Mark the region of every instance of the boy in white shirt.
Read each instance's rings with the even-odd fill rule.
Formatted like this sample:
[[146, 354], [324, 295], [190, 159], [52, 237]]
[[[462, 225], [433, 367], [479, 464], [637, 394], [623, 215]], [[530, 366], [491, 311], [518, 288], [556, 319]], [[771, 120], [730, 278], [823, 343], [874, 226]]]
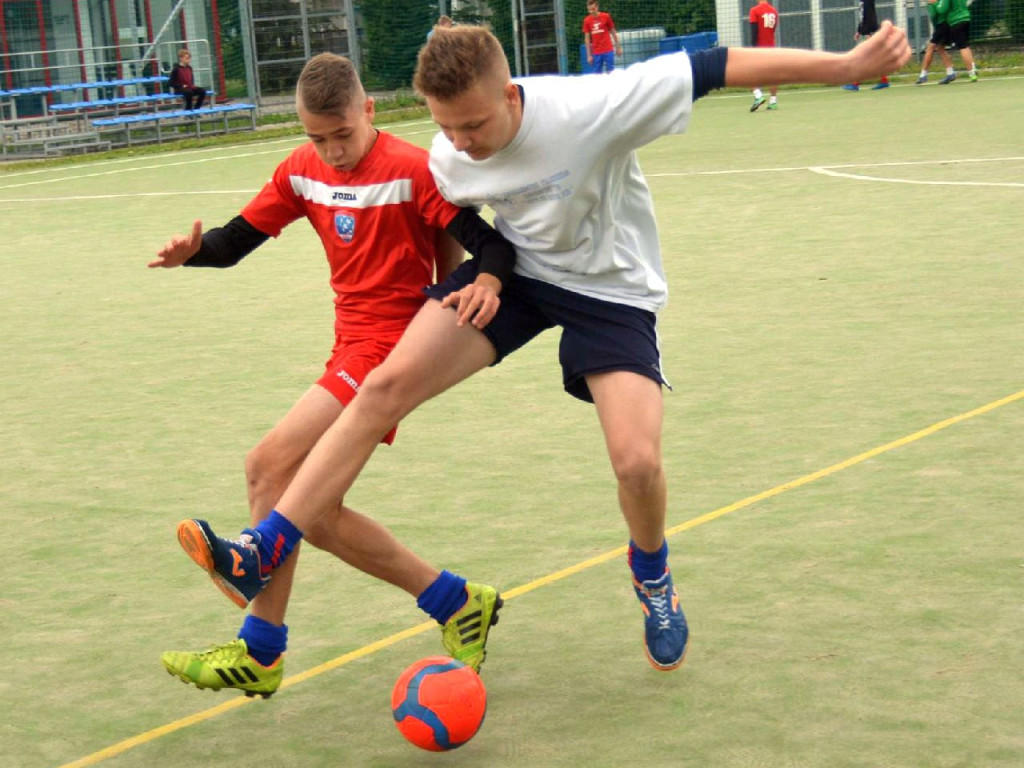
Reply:
[[541, 77], [513, 81], [501, 45], [487, 29], [469, 26], [438, 30], [421, 50], [414, 85], [423, 94], [442, 133], [432, 144], [430, 166], [443, 196], [456, 204], [493, 207], [496, 228], [517, 247], [515, 275], [503, 290], [497, 315], [482, 329], [473, 326], [475, 262], [467, 262], [427, 293], [434, 299], [422, 308], [386, 361], [368, 375], [360, 392], [308, 456], [275, 510], [287, 523], [281, 527], [260, 523], [254, 540], [213, 539], [209, 548], [223, 560], [236, 556], [250, 570], [270, 559], [265, 542], [283, 541], [287, 547], [352, 485], [382, 435], [414, 408], [476, 372], [498, 362], [548, 328], [562, 327], [559, 357], [566, 391], [595, 405], [618, 486], [618, 500], [630, 534], [629, 559], [635, 591], [644, 612], [646, 654], [656, 670], [672, 670], [684, 661], [689, 633], [668, 565], [665, 529], [667, 491], [661, 453], [663, 384], [655, 314], [665, 303], [667, 293], [651, 198], [634, 151], [662, 135], [684, 131], [695, 99], [716, 88], [811, 82], [838, 84], [900, 68], [912, 55], [903, 31], [886, 22], [871, 39], [846, 54], [779, 48], [725, 48], [661, 56], [603, 76]]

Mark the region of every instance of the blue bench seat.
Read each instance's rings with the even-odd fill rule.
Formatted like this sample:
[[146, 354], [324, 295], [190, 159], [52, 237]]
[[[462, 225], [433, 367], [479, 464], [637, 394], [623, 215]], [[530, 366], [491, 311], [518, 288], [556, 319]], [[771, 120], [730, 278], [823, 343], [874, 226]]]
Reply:
[[102, 129], [124, 129], [127, 144], [132, 144], [132, 128], [155, 128], [157, 143], [163, 140], [161, 129], [165, 124], [194, 126], [196, 137], [201, 136], [201, 125], [204, 120], [223, 119], [221, 132], [226, 133], [230, 131], [228, 119], [234, 113], [248, 112], [251, 131], [256, 129], [256, 105], [248, 103], [234, 103], [189, 110], [180, 109], [141, 113], [94, 119], [90, 121], [93, 126]]
[[[159, 93], [150, 95], [131, 97], [122, 97], [53, 104], [49, 107], [50, 112], [61, 113], [95, 109], [114, 108], [116, 112], [120, 107], [137, 105], [141, 106], [150, 105], [156, 105], [173, 101], [181, 101], [182, 95], [173, 93]], [[208, 97], [212, 97], [213, 93], [208, 91]]]

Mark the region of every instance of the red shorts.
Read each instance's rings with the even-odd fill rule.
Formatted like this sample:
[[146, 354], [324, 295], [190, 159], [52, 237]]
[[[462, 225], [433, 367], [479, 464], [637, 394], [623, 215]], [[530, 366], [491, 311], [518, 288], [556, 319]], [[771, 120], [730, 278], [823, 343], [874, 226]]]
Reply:
[[[327, 361], [324, 374], [316, 383], [324, 388], [340, 401], [343, 406], [348, 406], [355, 397], [366, 376], [384, 360], [398, 341], [397, 335], [394, 339], [377, 340], [373, 339], [336, 343], [331, 358]], [[389, 445], [393, 443], [397, 429], [397, 424], [382, 438], [381, 442]]]

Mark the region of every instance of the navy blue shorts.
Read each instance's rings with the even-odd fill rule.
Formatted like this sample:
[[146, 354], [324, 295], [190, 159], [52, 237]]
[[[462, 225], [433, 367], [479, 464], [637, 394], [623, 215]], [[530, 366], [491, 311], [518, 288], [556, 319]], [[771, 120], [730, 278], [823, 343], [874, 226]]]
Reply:
[[[540, 281], [515, 275], [503, 289], [499, 309], [494, 319], [482, 330], [496, 350], [496, 364], [546, 330], [557, 326], [562, 328], [559, 356], [563, 374], [563, 386], [568, 393], [587, 402], [594, 402], [585, 380], [585, 375], [620, 370], [631, 371], [647, 377], [662, 385], [669, 386], [661, 372], [655, 313], [638, 308], [592, 298]], [[427, 296], [437, 300], [473, 282], [477, 274], [477, 260], [465, 262], [444, 281], [426, 289]]]

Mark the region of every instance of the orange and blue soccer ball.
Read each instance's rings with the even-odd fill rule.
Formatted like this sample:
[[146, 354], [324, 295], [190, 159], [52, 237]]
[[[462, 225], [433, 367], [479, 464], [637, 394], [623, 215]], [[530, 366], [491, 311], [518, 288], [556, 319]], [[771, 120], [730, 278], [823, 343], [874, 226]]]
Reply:
[[461, 662], [446, 656], [431, 656], [417, 661], [405, 669], [394, 685], [391, 700], [393, 715], [399, 730], [408, 741], [421, 748], [433, 751], [445, 751], [454, 749], [469, 741], [477, 732], [482, 724], [486, 711], [486, 690], [478, 674]]

